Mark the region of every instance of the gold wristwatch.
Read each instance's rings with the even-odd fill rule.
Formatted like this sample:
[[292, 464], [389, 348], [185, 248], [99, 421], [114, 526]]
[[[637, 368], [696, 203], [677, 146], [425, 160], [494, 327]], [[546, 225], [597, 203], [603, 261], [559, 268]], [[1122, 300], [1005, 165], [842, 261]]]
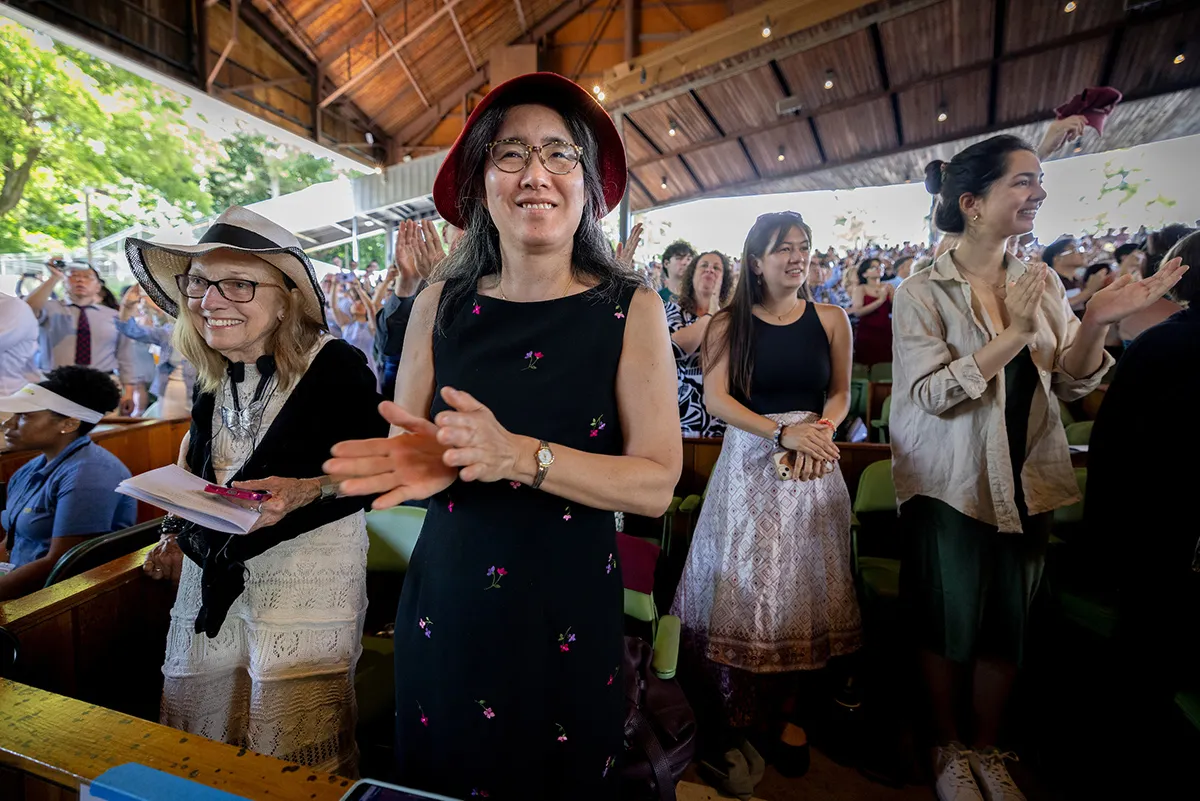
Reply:
[[536, 476], [532, 485], [532, 489], [539, 489], [545, 478], [551, 465], [554, 463], [555, 457], [547, 441], [542, 440], [535, 455], [538, 466]]

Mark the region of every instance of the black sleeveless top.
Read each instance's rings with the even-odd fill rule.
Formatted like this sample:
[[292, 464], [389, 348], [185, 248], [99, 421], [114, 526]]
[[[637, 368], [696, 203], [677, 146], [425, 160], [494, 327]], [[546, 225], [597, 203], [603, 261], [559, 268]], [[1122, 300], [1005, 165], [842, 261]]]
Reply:
[[757, 414], [777, 414], [796, 411], [822, 412], [832, 372], [828, 337], [820, 321], [815, 303], [807, 300], [805, 309], [799, 319], [789, 325], [774, 325], [754, 317], [754, 365], [750, 398], [738, 400]]

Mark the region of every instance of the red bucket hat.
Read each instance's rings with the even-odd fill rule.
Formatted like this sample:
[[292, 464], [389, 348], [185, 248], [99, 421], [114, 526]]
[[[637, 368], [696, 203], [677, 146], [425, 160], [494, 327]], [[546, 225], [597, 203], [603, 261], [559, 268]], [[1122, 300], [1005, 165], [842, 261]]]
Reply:
[[465, 228], [465, 222], [457, 206], [459, 186], [470, 178], [461, 174], [461, 161], [467, 134], [486, 110], [499, 102], [508, 106], [528, 103], [542, 105], [558, 110], [577, 110], [582, 112], [590, 122], [598, 143], [598, 169], [608, 213], [618, 205], [626, 189], [627, 169], [624, 146], [613, 121], [599, 103], [579, 85], [556, 73], [539, 72], [518, 76], [492, 89], [476, 106], [442, 164], [435, 179], [433, 195], [437, 211], [445, 220], [459, 228]]

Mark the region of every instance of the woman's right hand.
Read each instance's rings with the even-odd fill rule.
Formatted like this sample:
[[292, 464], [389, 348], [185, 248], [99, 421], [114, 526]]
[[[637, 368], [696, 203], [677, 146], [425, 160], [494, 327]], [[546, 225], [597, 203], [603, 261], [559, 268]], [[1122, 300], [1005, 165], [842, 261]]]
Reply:
[[840, 451], [832, 442], [832, 432], [827, 426], [810, 423], [801, 423], [786, 426], [783, 430], [780, 440], [781, 446], [813, 459], [824, 461], [840, 459]]
[[1048, 267], [1043, 262], [1032, 265], [1014, 282], [1009, 283], [1004, 300], [1009, 316], [1010, 326], [1025, 335], [1031, 335], [1036, 331], [1041, 297], [1044, 290]]
[[341, 496], [348, 496], [384, 493], [372, 503], [374, 509], [388, 508], [409, 500], [428, 498], [449, 487], [457, 477], [458, 469], [444, 465], [443, 454], [448, 449], [437, 441], [437, 427], [432, 422], [410, 414], [393, 402], [385, 401], [379, 405], [380, 414], [389, 422], [405, 431], [392, 437], [340, 442], [332, 448], [333, 458], [325, 462], [322, 469], [338, 483]]
[[721, 300], [720, 296], [721, 292], [721, 288], [718, 284], [717, 290], [712, 294], [707, 311], [708, 315], [714, 315], [721, 309]]
[[162, 534], [158, 543], [147, 556], [143, 566], [144, 573], [154, 580], [168, 579], [174, 582], [178, 582], [180, 577], [183, 558], [183, 553], [177, 542], [175, 534]]

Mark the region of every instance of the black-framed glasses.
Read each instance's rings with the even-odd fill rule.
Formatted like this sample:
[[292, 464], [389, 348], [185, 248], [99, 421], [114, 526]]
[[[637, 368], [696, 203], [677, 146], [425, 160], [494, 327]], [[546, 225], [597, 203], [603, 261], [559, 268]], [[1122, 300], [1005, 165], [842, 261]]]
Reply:
[[562, 175], [572, 172], [581, 160], [583, 148], [571, 143], [560, 141], [552, 141], [540, 146], [531, 146], [518, 139], [506, 139], [490, 143], [487, 148], [490, 159], [497, 168], [506, 173], [517, 173], [525, 170], [530, 162], [532, 154], [536, 152], [543, 166], [551, 173]]
[[216, 286], [219, 293], [226, 299], [232, 302], [241, 303], [253, 301], [257, 287], [278, 287], [282, 289], [281, 285], [257, 282], [245, 279], [231, 278], [211, 281], [201, 276], [189, 274], [177, 274], [175, 278], [178, 288], [182, 295], [189, 298], [204, 298], [210, 286]]

